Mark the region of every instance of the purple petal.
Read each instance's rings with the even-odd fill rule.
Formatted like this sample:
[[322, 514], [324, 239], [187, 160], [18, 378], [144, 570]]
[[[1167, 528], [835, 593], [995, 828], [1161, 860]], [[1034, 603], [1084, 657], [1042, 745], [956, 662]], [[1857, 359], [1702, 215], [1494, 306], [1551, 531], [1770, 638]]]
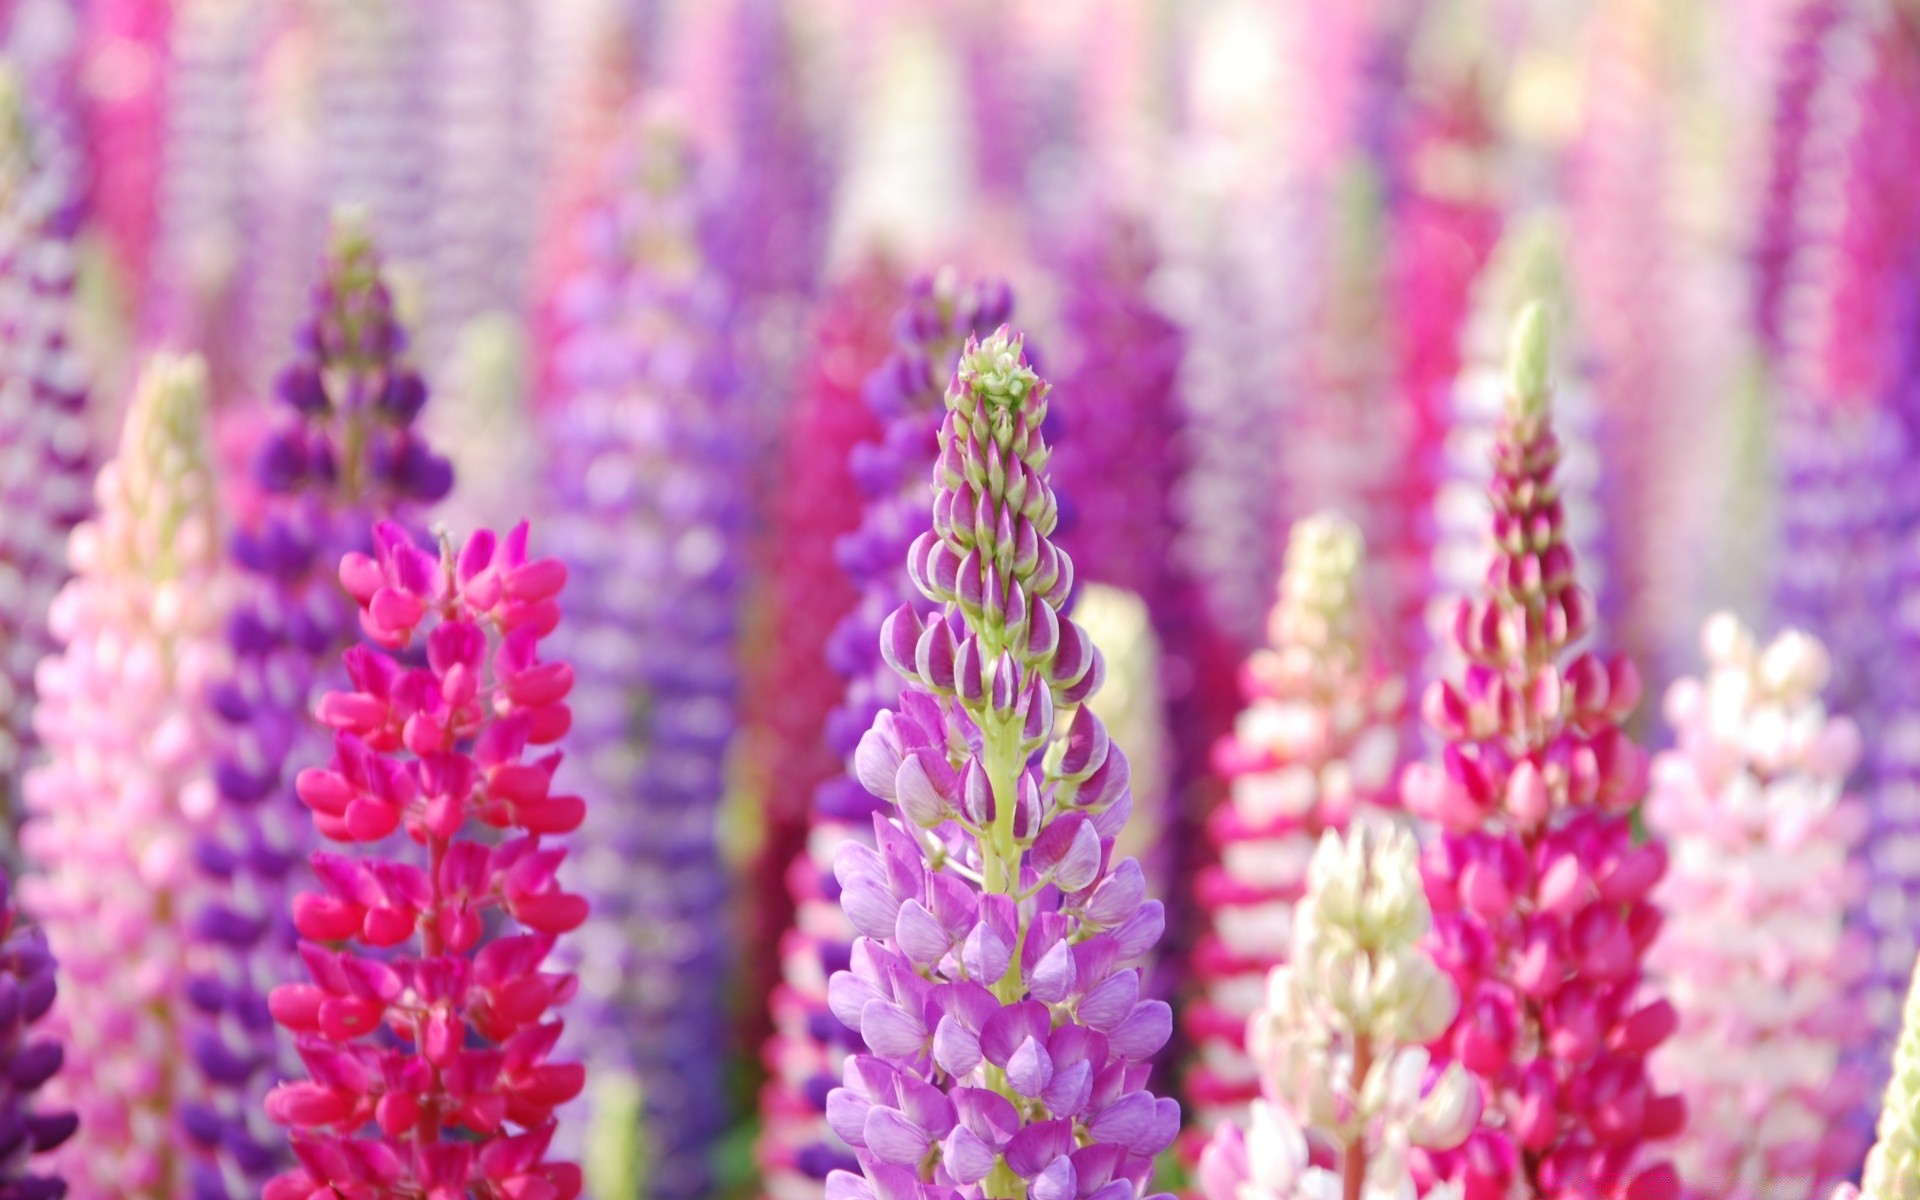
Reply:
[[1138, 1062], [1146, 1060], [1161, 1049], [1171, 1037], [1172, 1021], [1170, 1008], [1164, 1001], [1152, 1000], [1139, 1003], [1124, 1021], [1109, 1034], [1110, 1049], [1114, 1054]]
[[983, 920], [969, 933], [962, 948], [961, 961], [970, 979], [986, 983], [998, 982], [1005, 974], [1012, 961], [1012, 946], [989, 924]]
[[950, 942], [946, 931], [932, 913], [916, 899], [909, 899], [900, 905], [893, 932], [896, 944], [909, 960], [919, 965], [930, 966], [944, 957], [950, 948]]
[[1046, 1168], [1052, 1161], [1073, 1149], [1072, 1123], [1064, 1120], [1055, 1120], [1028, 1125], [1013, 1136], [1005, 1147], [1004, 1156], [1010, 1169], [1021, 1178], [1030, 1179]]
[[1164, 908], [1159, 900], [1145, 902], [1122, 927], [1115, 931], [1115, 942], [1117, 954], [1122, 961], [1137, 959], [1143, 956], [1157, 944], [1164, 931], [1165, 925]]
[[1088, 1061], [1082, 1060], [1056, 1070], [1052, 1079], [1041, 1093], [1041, 1099], [1050, 1113], [1057, 1117], [1069, 1118], [1082, 1115], [1091, 1097], [1092, 1066]]
[[1154, 1124], [1142, 1153], [1150, 1157], [1158, 1154], [1170, 1147], [1179, 1135], [1181, 1122], [1181, 1111], [1179, 1103], [1175, 1100], [1163, 1097], [1156, 1100]]
[[895, 718], [892, 713], [883, 711], [876, 717], [874, 726], [862, 736], [854, 754], [854, 775], [867, 791], [879, 799], [890, 801], [895, 799], [895, 779], [902, 760], [897, 741], [891, 734]]
[[882, 999], [869, 1002], [862, 1010], [859, 1032], [868, 1046], [877, 1056], [898, 1061], [915, 1059], [925, 1048], [927, 1033], [922, 1023], [897, 1006]]
[[1028, 1194], [1031, 1200], [1075, 1200], [1077, 1189], [1077, 1177], [1071, 1160], [1066, 1154], [1057, 1158], [1034, 1177], [1029, 1187]]
[[838, 971], [828, 981], [828, 1006], [833, 1015], [848, 1028], [856, 1031], [860, 1028], [862, 1011], [869, 1002], [884, 999], [883, 995], [871, 984], [847, 971]]
[[1090, 822], [1082, 822], [1077, 828], [1070, 846], [1054, 872], [1054, 882], [1065, 892], [1076, 892], [1092, 884], [1098, 876], [1103, 856], [1100, 836]]
[[862, 875], [854, 878], [843, 890], [841, 900], [843, 908], [854, 927], [863, 935], [878, 940], [885, 940], [893, 935], [900, 908], [899, 902], [884, 884], [871, 877]]
[[1025, 1001], [1005, 1006], [991, 1016], [982, 1027], [980, 1038], [983, 1055], [997, 1066], [1005, 1067], [1013, 1054], [1026, 1039], [1046, 1036], [1051, 1023], [1046, 1005], [1034, 1001]]
[[[1132, 1200], [1136, 1191], [1132, 1184], [1124, 1179], [1116, 1179], [1093, 1192], [1085, 1200]], [[1227, 1200], [1238, 1200], [1236, 1196]]]
[[981, 1138], [984, 1143], [997, 1152], [1021, 1127], [1020, 1115], [1010, 1100], [998, 1093], [982, 1088], [955, 1088], [952, 1098], [960, 1122]]
[[1145, 883], [1143, 871], [1136, 859], [1128, 858], [1119, 862], [1095, 891], [1086, 908], [1087, 919], [1103, 927], [1111, 927], [1123, 924], [1133, 915], [1145, 898]]
[[1126, 1095], [1093, 1117], [1086, 1128], [1093, 1141], [1118, 1145], [1135, 1154], [1148, 1153], [1140, 1148], [1150, 1143], [1156, 1122], [1154, 1098], [1144, 1091], [1136, 1091]]
[[[933, 752], [922, 750], [910, 755], [901, 762], [893, 783], [893, 790], [902, 813], [914, 824], [924, 828], [933, 828], [945, 821], [951, 813], [948, 798], [942, 794], [929, 774], [927, 763], [934, 761]], [[939, 767], [952, 774], [944, 762]]]
[[1050, 1004], [1062, 1002], [1072, 994], [1076, 983], [1076, 972], [1072, 947], [1062, 939], [1042, 956], [1029, 976], [1029, 991], [1033, 998]]
[[956, 1114], [952, 1103], [941, 1089], [923, 1080], [904, 1075], [901, 1080], [901, 1110], [914, 1125], [925, 1131], [931, 1140], [943, 1139], [955, 1126]]
[[964, 1186], [976, 1183], [990, 1173], [995, 1163], [995, 1152], [977, 1135], [963, 1124], [949, 1134], [942, 1147], [942, 1158], [946, 1171], [958, 1183]]
[[1053, 1077], [1053, 1063], [1049, 1054], [1036, 1038], [1028, 1036], [1013, 1053], [1006, 1066], [1009, 1084], [1021, 1095], [1035, 1098], [1042, 1093]]
[[874, 1192], [864, 1177], [849, 1171], [835, 1170], [826, 1177], [825, 1196], [826, 1200], [875, 1200]]
[[1078, 1020], [1088, 1027], [1104, 1033], [1109, 1032], [1132, 1013], [1138, 1000], [1139, 990], [1138, 973], [1129, 969], [1116, 973], [1089, 992], [1079, 1001], [1076, 1010]]
[[847, 1088], [835, 1088], [827, 1097], [826, 1118], [830, 1128], [851, 1146], [865, 1148], [863, 1133], [867, 1116], [872, 1106], [868, 1101]]
[[979, 1037], [969, 1030], [952, 1014], [941, 1017], [935, 1030], [932, 1053], [934, 1060], [944, 1070], [955, 1077], [967, 1075], [982, 1059]]
[[875, 1106], [867, 1114], [864, 1129], [865, 1147], [881, 1161], [904, 1166], [917, 1165], [931, 1144], [927, 1134], [896, 1109]]

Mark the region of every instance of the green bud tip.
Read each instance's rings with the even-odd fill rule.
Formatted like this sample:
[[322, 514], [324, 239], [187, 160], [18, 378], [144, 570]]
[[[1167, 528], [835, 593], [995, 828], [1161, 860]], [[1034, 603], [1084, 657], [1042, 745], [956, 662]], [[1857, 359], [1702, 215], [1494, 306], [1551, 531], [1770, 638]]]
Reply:
[[1515, 419], [1536, 418], [1545, 414], [1550, 398], [1551, 350], [1548, 323], [1544, 307], [1536, 301], [1524, 305], [1514, 323], [1509, 352], [1509, 415]]
[[1004, 325], [993, 334], [970, 345], [961, 358], [958, 373], [966, 391], [970, 394], [985, 399], [990, 406], [1018, 408], [1026, 403], [1040, 385], [1039, 375], [1027, 364], [1023, 350], [1023, 337], [1012, 333]]

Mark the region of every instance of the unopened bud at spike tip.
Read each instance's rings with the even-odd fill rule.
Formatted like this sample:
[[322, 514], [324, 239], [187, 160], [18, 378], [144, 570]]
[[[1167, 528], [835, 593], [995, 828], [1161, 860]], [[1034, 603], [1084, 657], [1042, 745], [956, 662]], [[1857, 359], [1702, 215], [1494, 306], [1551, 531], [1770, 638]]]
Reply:
[[1508, 385], [1509, 389], [1508, 412], [1514, 420], [1532, 420], [1544, 415], [1549, 405], [1551, 386], [1551, 342], [1548, 318], [1544, 306], [1536, 301], [1524, 306], [1514, 322], [1509, 351]]

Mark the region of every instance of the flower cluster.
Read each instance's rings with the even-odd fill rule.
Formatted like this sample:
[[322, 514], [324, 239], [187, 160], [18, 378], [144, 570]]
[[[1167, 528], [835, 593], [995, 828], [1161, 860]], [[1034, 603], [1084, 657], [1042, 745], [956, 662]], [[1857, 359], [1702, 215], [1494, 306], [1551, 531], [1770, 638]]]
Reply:
[[60, 1069], [65, 1056], [60, 1041], [30, 1037], [56, 999], [56, 966], [43, 933], [22, 923], [4, 874], [0, 872], [0, 1072], [8, 1081], [8, 1094], [0, 1106], [0, 1195], [10, 1200], [59, 1200], [67, 1188], [57, 1176], [37, 1174], [35, 1156], [57, 1148], [73, 1136], [79, 1120], [71, 1110], [42, 1111], [33, 1097]]
[[[389, 849], [359, 856], [317, 850], [311, 861], [320, 889], [300, 894], [292, 908], [311, 982], [281, 984], [269, 997], [273, 1019], [293, 1033], [310, 1078], [277, 1086], [265, 1102], [269, 1117], [292, 1128], [298, 1166], [268, 1182], [264, 1200], [316, 1200], [344, 1195], [507, 1195], [572, 1200], [583, 1186], [577, 1166], [545, 1160], [556, 1107], [582, 1091], [584, 1069], [548, 1059], [563, 1029], [551, 1011], [575, 992], [572, 976], [541, 970], [558, 937], [584, 922], [588, 902], [561, 889], [556, 876], [566, 852], [541, 838], [576, 830], [586, 811], [581, 798], [551, 790], [559, 752], [528, 758], [568, 732], [572, 667], [539, 658], [539, 642], [557, 626], [566, 569], [557, 559], [528, 559], [525, 523], [501, 539], [484, 530], [436, 555], [417, 546], [395, 525], [376, 526], [377, 555], [346, 554], [339, 569], [368, 641], [345, 652], [351, 688], [324, 695], [315, 712], [336, 733], [331, 763], [301, 772], [296, 786], [320, 833], [332, 841]], [[410, 861], [389, 838], [400, 831], [421, 851]]]
[[1319, 514], [1296, 522], [1290, 536], [1277, 602], [1269, 618], [1270, 647], [1253, 655], [1242, 672], [1242, 687], [1250, 702], [1237, 719], [1235, 731], [1216, 748], [1216, 766], [1231, 782], [1230, 800], [1213, 811], [1208, 828], [1221, 860], [1200, 875], [1196, 890], [1209, 918], [1208, 933], [1194, 954], [1193, 968], [1207, 990], [1184, 1018], [1201, 1054], [1188, 1086], [1208, 1117], [1239, 1116], [1259, 1089], [1259, 1080], [1243, 1046], [1247, 1022], [1261, 1003], [1267, 973], [1286, 958], [1315, 846], [1325, 830], [1343, 828], [1356, 811], [1390, 807], [1397, 765], [1404, 686], [1372, 669], [1364, 642], [1364, 614], [1359, 592], [1364, 550], [1359, 530], [1337, 515]]
[[4, 846], [10, 856], [21, 772], [32, 740], [31, 717], [34, 666], [51, 650], [47, 611], [66, 574], [67, 533], [88, 511], [92, 468], [91, 441], [86, 423], [87, 369], [71, 337], [76, 315], [77, 238], [84, 192], [73, 132], [38, 92], [33, 72], [0, 73], [0, 501], [8, 517], [0, 525], [0, 581], [4, 581], [4, 603], [0, 603], [0, 805], [4, 805]]
[[69, 548], [75, 576], [53, 604], [50, 627], [66, 649], [41, 664], [36, 728], [50, 757], [26, 779], [22, 850], [35, 872], [21, 884], [23, 905], [40, 921], [67, 977], [51, 1025], [67, 1041], [67, 1066], [48, 1091], [80, 1112], [83, 1130], [54, 1159], [77, 1200], [174, 1200], [189, 1193], [190, 1145], [179, 1129], [179, 1113], [206, 1098], [207, 1084], [187, 1055], [192, 969], [200, 954], [190, 928], [211, 887], [194, 862], [194, 840], [214, 826], [220, 808], [214, 773], [219, 730], [201, 697], [230, 670], [222, 629], [232, 596], [217, 536], [217, 495], [205, 437], [205, 371], [197, 359], [158, 358], [148, 365], [127, 414], [118, 456], [103, 468], [96, 485], [97, 516], [75, 528]]
[[1655, 1077], [1688, 1098], [1690, 1138], [1675, 1154], [1683, 1176], [1706, 1196], [1809, 1196], [1854, 1170], [1864, 1146], [1852, 1117], [1866, 1101], [1866, 1081], [1842, 1057], [1866, 1028], [1859, 989], [1869, 954], [1844, 923], [1861, 881], [1850, 861], [1866, 815], [1841, 795], [1845, 778], [1859, 757], [1860, 737], [1850, 720], [1829, 716], [1819, 698], [1829, 670], [1819, 642], [1791, 631], [1762, 648], [1731, 614], [1720, 614], [1704, 628], [1707, 675], [1673, 684], [1665, 703], [1679, 745], [1655, 759], [1645, 824], [1670, 847], [1672, 866], [1654, 896], [1669, 917], [1648, 958], [1679, 1012], [1679, 1031], [1655, 1062]]
[[[1457, 1062], [1434, 1074], [1424, 1045], [1454, 1021], [1459, 1001], [1451, 981], [1418, 945], [1431, 923], [1411, 833], [1382, 823], [1362, 821], [1344, 836], [1327, 831], [1314, 853], [1307, 890], [1296, 915], [1287, 966], [1275, 967], [1268, 978], [1265, 1006], [1248, 1020], [1248, 1044], [1258, 1065], [1262, 1098], [1254, 1101], [1248, 1129], [1231, 1120], [1220, 1125], [1200, 1158], [1200, 1185], [1207, 1200], [1296, 1200], [1341, 1194], [1386, 1200], [1411, 1194], [1408, 1154], [1413, 1147], [1450, 1151], [1468, 1137], [1480, 1113], [1475, 1085]], [[1310, 1165], [1308, 1133], [1333, 1150], [1334, 1167]]]
[[900, 1195], [1086, 1198], [1136, 1196], [1179, 1128], [1179, 1106], [1146, 1090], [1150, 1060], [1172, 1033], [1168, 1005], [1141, 997], [1136, 961], [1156, 943], [1165, 921], [1134, 859], [1115, 860], [1111, 846], [1132, 805], [1125, 758], [1083, 702], [1099, 688], [1105, 668], [1086, 634], [1061, 612], [1074, 586], [1072, 561], [1051, 542], [1058, 506], [1047, 480], [1046, 385], [1027, 363], [1019, 340], [1003, 329], [966, 347], [948, 392], [934, 477], [933, 528], [915, 539], [907, 558], [914, 584], [941, 608], [925, 616], [904, 604], [885, 620], [879, 644], [886, 659], [910, 684], [895, 710], [882, 712], [856, 752], [857, 777], [898, 814], [875, 817], [876, 845], [843, 844], [834, 864], [845, 910], [862, 936], [828, 988], [833, 1013], [859, 1032], [869, 1052], [847, 1059], [843, 1085], [828, 1096], [828, 1122], [857, 1151], [862, 1174], [835, 1171], [826, 1194], [847, 1200]]
[[595, 914], [574, 944], [584, 1002], [572, 1044], [594, 1069], [593, 1139], [631, 1144], [631, 1105], [603, 1102], [600, 1088], [640, 1092], [649, 1190], [664, 1200], [694, 1200], [710, 1191], [712, 1146], [726, 1122], [725, 1095], [713, 1082], [722, 1070], [728, 1030], [728, 882], [721, 853], [721, 804], [727, 793], [727, 755], [737, 724], [738, 640], [747, 529], [745, 414], [734, 348], [735, 296], [704, 253], [700, 233], [713, 197], [679, 122], [648, 106], [631, 113], [630, 136], [610, 160], [609, 195], [585, 226], [590, 258], [566, 297], [574, 327], [562, 351], [563, 393], [554, 408], [547, 462], [553, 548], [573, 573], [577, 599], [559, 645], [581, 668], [578, 735], [566, 786], [596, 797], [576, 867]]
[[1492, 534], [1497, 551], [1481, 596], [1460, 603], [1452, 634], [1468, 665], [1460, 682], [1435, 682], [1424, 699], [1425, 717], [1445, 741], [1440, 762], [1410, 767], [1403, 791], [1409, 810], [1442, 828], [1422, 863], [1435, 920], [1431, 945], [1462, 994], [1462, 1011], [1439, 1045], [1480, 1080], [1486, 1100], [1483, 1127], [1458, 1150], [1416, 1161], [1424, 1174], [1460, 1183], [1466, 1200], [1572, 1195], [1650, 1200], [1676, 1195], [1678, 1178], [1669, 1164], [1641, 1165], [1642, 1145], [1677, 1134], [1686, 1116], [1681, 1098], [1657, 1093], [1647, 1079], [1646, 1057], [1676, 1026], [1673, 1006], [1642, 994], [1641, 962], [1661, 923], [1648, 895], [1667, 865], [1659, 843], [1636, 845], [1628, 814], [1644, 793], [1645, 759], [1619, 726], [1639, 697], [1638, 677], [1624, 659], [1607, 666], [1588, 653], [1562, 665], [1563, 652], [1589, 631], [1591, 604], [1577, 583], [1554, 474], [1561, 452], [1549, 422], [1548, 346], [1543, 313], [1531, 305], [1515, 326], [1507, 410], [1495, 437]]
[[1902, 1031], [1893, 1056], [1892, 1078], [1883, 1101], [1875, 1143], [1868, 1156], [1860, 1189], [1846, 1183], [1836, 1187], [1833, 1200], [1911, 1200], [1920, 1196], [1920, 966], [1916, 967], [1906, 1001]]
[[881, 711], [898, 701], [902, 683], [878, 650], [881, 624], [902, 603], [913, 603], [918, 614], [931, 612], [933, 602], [916, 597], [904, 564], [913, 540], [931, 528], [925, 481], [939, 454], [940, 380], [949, 377], [966, 340], [997, 328], [1011, 314], [1012, 298], [1004, 283], [962, 283], [954, 274], [915, 279], [895, 324], [895, 351], [865, 380], [864, 401], [881, 426], [880, 438], [857, 446], [848, 462], [865, 502], [858, 527], [835, 545], [840, 566], [859, 591], [858, 604], [836, 625], [827, 647], [830, 664], [846, 681], [844, 696], [825, 722], [826, 743], [849, 767], [816, 789], [807, 846], [786, 872], [796, 916], [780, 947], [782, 980], [771, 1001], [775, 1032], [763, 1052], [772, 1076], [761, 1102], [765, 1134], [758, 1150], [773, 1193], [782, 1200], [818, 1195], [828, 1171], [856, 1166], [852, 1153], [824, 1121], [827, 1094], [839, 1081], [845, 1056], [862, 1048], [857, 1031], [839, 1023], [828, 1008], [828, 977], [847, 966], [856, 931], [840, 908], [833, 863], [842, 843], [870, 840], [871, 820], [885, 806], [854, 776], [853, 759], [862, 735]]
[[293, 788], [298, 768], [325, 760], [328, 736], [310, 714], [321, 692], [339, 684], [339, 657], [358, 635], [353, 599], [340, 587], [334, 567], [344, 552], [369, 548], [367, 530], [375, 519], [411, 517], [416, 508], [445, 496], [453, 481], [446, 461], [424, 448], [412, 427], [427, 397], [424, 382], [403, 358], [406, 345], [372, 244], [359, 228], [341, 225], [315, 290], [315, 314], [300, 335], [303, 352], [278, 378], [281, 419], [259, 448], [254, 478], [260, 494], [254, 521], [231, 538], [232, 558], [248, 585], [227, 626], [234, 671], [212, 693], [213, 707], [229, 729], [216, 774], [222, 804], [217, 819], [198, 839], [194, 855], [215, 886], [195, 916], [195, 935], [212, 950], [191, 983], [196, 1022], [192, 1053], [215, 1092], [182, 1114], [187, 1130], [205, 1155], [194, 1167], [195, 1200], [224, 1200], [256, 1192], [264, 1178], [286, 1163], [285, 1135], [264, 1120], [260, 1100], [293, 1067], [289, 1046], [275, 1030], [265, 1004], [271, 986], [299, 971], [295, 934], [285, 914], [313, 843], [310, 821]]

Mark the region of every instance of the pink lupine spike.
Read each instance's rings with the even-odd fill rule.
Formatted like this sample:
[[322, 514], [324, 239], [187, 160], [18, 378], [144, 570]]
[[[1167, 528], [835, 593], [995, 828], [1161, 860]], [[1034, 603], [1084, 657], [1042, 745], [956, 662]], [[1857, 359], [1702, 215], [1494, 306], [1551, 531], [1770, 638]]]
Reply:
[[[537, 628], [509, 625], [526, 594], [550, 604], [566, 574], [544, 560], [528, 561], [524, 524], [502, 541], [477, 533], [458, 555], [448, 546], [437, 560], [381, 528], [380, 587], [355, 589], [370, 637], [384, 645], [405, 645], [426, 629], [425, 665], [407, 665], [362, 646], [348, 653], [348, 674], [358, 692], [329, 694], [319, 706], [342, 729], [330, 767], [303, 773], [300, 789], [323, 835], [371, 843], [402, 827], [428, 863], [316, 853], [313, 866], [327, 893], [297, 900], [301, 933], [388, 952], [381, 960], [302, 945], [314, 984], [283, 984], [269, 999], [275, 1020], [296, 1034], [311, 1080], [280, 1085], [266, 1100], [270, 1117], [292, 1127], [300, 1166], [268, 1184], [268, 1198], [374, 1194], [463, 1197], [473, 1194], [571, 1200], [583, 1186], [577, 1167], [544, 1161], [556, 1109], [585, 1087], [581, 1067], [546, 1061], [563, 1028], [552, 1010], [573, 995], [572, 977], [540, 971], [553, 939], [584, 921], [588, 902], [563, 890], [557, 876], [565, 851], [539, 839], [578, 826], [581, 801], [547, 794], [559, 755], [523, 762], [528, 745], [553, 740], [555, 712], [572, 686], [569, 666], [540, 661]], [[499, 935], [478, 949], [488, 909], [500, 909], [534, 935]], [[464, 836], [475, 820], [525, 833], [494, 848]], [[534, 581], [521, 598], [502, 601], [501, 569]], [[343, 578], [373, 574], [364, 559], [343, 564]], [[486, 564], [457, 586], [455, 576], [483, 558]], [[383, 1025], [400, 1040], [372, 1040]]]

